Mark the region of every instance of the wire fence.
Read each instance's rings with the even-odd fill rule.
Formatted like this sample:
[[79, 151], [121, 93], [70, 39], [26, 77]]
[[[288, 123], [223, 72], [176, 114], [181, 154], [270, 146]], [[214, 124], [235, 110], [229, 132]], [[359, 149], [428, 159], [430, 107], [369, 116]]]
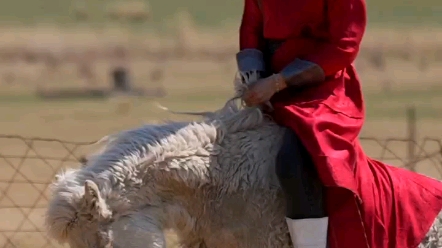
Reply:
[[[47, 238], [44, 234], [43, 216], [49, 195], [49, 186], [58, 171], [65, 168], [79, 166], [82, 156], [91, 151], [92, 145], [96, 142], [72, 142], [55, 139], [37, 138], [29, 138], [13, 135], [0, 135], [0, 247], [61, 247]], [[442, 140], [435, 138], [424, 138], [418, 142], [413, 140], [399, 138], [379, 139], [372, 137], [361, 137], [364, 148], [370, 156], [379, 160], [422, 173], [442, 180]], [[410, 147], [413, 147], [414, 154], [411, 158], [408, 154]]]

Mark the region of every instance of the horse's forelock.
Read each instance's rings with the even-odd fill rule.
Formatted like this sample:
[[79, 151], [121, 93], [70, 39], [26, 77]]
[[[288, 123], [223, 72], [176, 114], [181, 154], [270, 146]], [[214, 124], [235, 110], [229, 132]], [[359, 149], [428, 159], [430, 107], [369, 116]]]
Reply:
[[78, 202], [82, 195], [81, 188], [78, 183], [74, 178], [75, 170], [68, 170], [57, 175], [56, 182], [52, 185], [53, 197], [48, 206], [46, 213], [45, 224], [47, 228], [48, 234], [50, 237], [60, 242], [65, 242], [68, 236], [69, 230], [77, 221]]
[[81, 173], [81, 170], [69, 170], [59, 173], [56, 177], [56, 182], [54, 182], [52, 186], [53, 196], [46, 210], [45, 224], [49, 237], [50, 237], [62, 243], [67, 241], [69, 234], [74, 227], [81, 227], [82, 223], [80, 223], [83, 216], [91, 216], [98, 219], [110, 218], [110, 213], [103, 199], [102, 200], [96, 184], [92, 182], [95, 192], [86, 192], [87, 186], [90, 188], [91, 182], [85, 178], [91, 178], [91, 174], [87, 175], [89, 173]]

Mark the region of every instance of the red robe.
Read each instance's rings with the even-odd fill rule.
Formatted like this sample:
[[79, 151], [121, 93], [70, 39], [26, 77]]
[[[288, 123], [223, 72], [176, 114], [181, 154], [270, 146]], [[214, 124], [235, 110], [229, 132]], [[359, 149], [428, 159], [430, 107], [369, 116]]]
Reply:
[[442, 208], [442, 183], [419, 174], [393, 167], [367, 157], [360, 146], [358, 136], [363, 125], [365, 116], [365, 108], [359, 78], [352, 64], [358, 52], [366, 25], [366, 8], [364, 0], [261, 0], [261, 7], [256, 0], [246, 0], [240, 31], [240, 49], [253, 48], [263, 50], [265, 44], [263, 39], [284, 40], [269, 62], [274, 72], [278, 72], [296, 58], [307, 60], [315, 63], [322, 67], [326, 75], [326, 82], [293, 95], [278, 94], [273, 97], [274, 117], [279, 124], [287, 126], [295, 130], [313, 158], [322, 182], [327, 186], [327, 206], [329, 217], [329, 248], [416, 248], [428, 231], [431, 225]]

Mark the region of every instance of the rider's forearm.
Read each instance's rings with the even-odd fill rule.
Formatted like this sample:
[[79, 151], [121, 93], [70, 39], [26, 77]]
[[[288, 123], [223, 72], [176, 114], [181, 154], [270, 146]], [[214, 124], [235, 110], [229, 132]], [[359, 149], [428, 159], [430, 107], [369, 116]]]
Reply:
[[238, 69], [240, 72], [260, 74], [265, 71], [264, 57], [262, 51], [264, 40], [262, 35], [263, 31], [263, 19], [261, 11], [256, 0], [245, 0], [244, 8], [240, 27], [239, 38], [239, 42], [240, 52], [236, 53], [236, 58]]

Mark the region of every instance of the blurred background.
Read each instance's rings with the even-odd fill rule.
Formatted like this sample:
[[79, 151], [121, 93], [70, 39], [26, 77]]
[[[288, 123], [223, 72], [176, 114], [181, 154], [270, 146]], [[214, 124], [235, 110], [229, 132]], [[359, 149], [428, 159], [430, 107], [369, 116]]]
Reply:
[[[73, 165], [82, 152], [82, 145], [45, 139], [57, 139], [79, 142], [96, 140], [110, 133], [148, 123], [159, 123], [165, 120], [192, 119], [185, 116], [174, 116], [156, 107], [155, 101], [175, 110], [213, 110], [222, 106], [233, 92], [232, 82], [236, 71], [234, 56], [238, 48], [238, 30], [243, 4], [241, 0], [189, 0], [185, 1], [169, 0], [132, 1], [128, 0], [6, 0], [0, 2], [0, 121], [0, 207], [0, 247], [49, 247], [47, 240], [41, 237], [41, 217], [46, 201], [47, 187], [55, 172], [63, 166]], [[442, 6], [433, 0], [368, 0], [369, 26], [363, 42], [363, 47], [356, 62], [362, 81], [367, 104], [367, 121], [362, 133], [365, 148], [369, 154], [402, 166], [414, 165], [412, 169], [440, 178], [440, 147], [442, 108]], [[38, 140], [22, 137], [44, 137]]]
[[[117, 0], [113, 1], [91, 0], [15, 0], [0, 2], [0, 113], [2, 117], [2, 133], [59, 137], [82, 140], [93, 139], [105, 134], [145, 122], [159, 121], [169, 116], [152, 105], [152, 100], [159, 101], [169, 107], [177, 109], [213, 109], [219, 107], [232, 92], [232, 80], [235, 70], [234, 54], [237, 50], [238, 28], [242, 10], [242, 2], [237, 0], [213, 1], [204, 0], [176, 1], [157, 0], [145, 1]], [[429, 0], [388, 1], [368, 0], [369, 26], [364, 39], [362, 50], [356, 62], [363, 84], [367, 101], [368, 121], [363, 134], [376, 135], [386, 130], [391, 135], [401, 135], [406, 105], [415, 104], [419, 118], [434, 120], [441, 117], [438, 104], [442, 87], [439, 81], [442, 74], [439, 69], [442, 64], [442, 30], [438, 23], [442, 23], [442, 7]], [[422, 121], [425, 130], [433, 135], [438, 131], [437, 127]], [[139, 97], [116, 97], [115, 92], [128, 91]]]

